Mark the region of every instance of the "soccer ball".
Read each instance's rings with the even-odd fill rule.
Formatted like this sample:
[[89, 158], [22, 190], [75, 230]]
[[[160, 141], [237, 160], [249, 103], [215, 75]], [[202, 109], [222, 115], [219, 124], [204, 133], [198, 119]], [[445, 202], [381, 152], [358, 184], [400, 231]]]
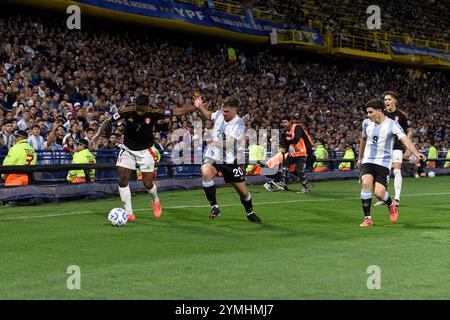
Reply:
[[120, 227], [125, 226], [128, 220], [128, 215], [124, 209], [120, 208], [114, 208], [109, 212], [108, 217], [108, 219], [112, 225], [116, 227]]
[[428, 177], [432, 178], [435, 177], [435, 172], [433, 171], [429, 171], [428, 173]]

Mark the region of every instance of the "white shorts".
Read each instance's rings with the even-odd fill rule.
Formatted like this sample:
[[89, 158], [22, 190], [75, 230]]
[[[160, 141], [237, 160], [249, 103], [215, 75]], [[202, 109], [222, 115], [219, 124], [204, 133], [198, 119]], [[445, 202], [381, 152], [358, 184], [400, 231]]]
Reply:
[[393, 163], [402, 163], [403, 159], [403, 151], [398, 149], [397, 150], [393, 150]]
[[154, 172], [155, 161], [154, 157], [152, 153], [151, 148], [137, 151], [131, 150], [124, 145], [121, 145], [121, 149], [119, 155], [117, 159], [116, 166], [127, 168], [132, 170], [136, 170], [138, 165], [141, 172]]

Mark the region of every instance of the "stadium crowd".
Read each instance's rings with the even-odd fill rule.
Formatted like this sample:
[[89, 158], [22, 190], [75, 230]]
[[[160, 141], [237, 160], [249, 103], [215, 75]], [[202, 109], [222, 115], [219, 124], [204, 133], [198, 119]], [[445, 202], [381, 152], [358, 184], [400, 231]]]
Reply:
[[[114, 149], [122, 141], [124, 127], [120, 124], [97, 141], [91, 141], [101, 123], [140, 93], [148, 92], [152, 103], [162, 110], [190, 104], [194, 92], [199, 92], [212, 110], [218, 108], [227, 95], [236, 95], [241, 102], [240, 115], [246, 115], [246, 128], [279, 128], [282, 116], [287, 115], [306, 124], [313, 140], [321, 140], [328, 151], [345, 151], [347, 144], [357, 149], [362, 120], [366, 117], [364, 105], [371, 98], [380, 97], [385, 90], [396, 90], [400, 95], [399, 107], [408, 113], [409, 125], [413, 128], [418, 147], [425, 152], [432, 143], [440, 150], [447, 151], [450, 134], [448, 73], [440, 71], [422, 71], [388, 65], [350, 61], [310, 60], [298, 54], [275, 51], [263, 47], [255, 48], [232, 45], [235, 50], [229, 51], [230, 45], [222, 43], [155, 35], [137, 28], [126, 31], [108, 28], [104, 30], [85, 21], [82, 30], [67, 31], [64, 25], [49, 20], [17, 16], [0, 18], [0, 148], [7, 149], [14, 144], [11, 132], [17, 129], [28, 131], [30, 144], [37, 150], [64, 150], [73, 154], [79, 139], [84, 138], [89, 141], [91, 149]], [[193, 133], [193, 123], [201, 117], [193, 113], [182, 117], [173, 117], [171, 123], [156, 136], [156, 146], [160, 151], [169, 150], [177, 143], [189, 141]], [[173, 132], [180, 128], [185, 133], [181, 135]], [[229, 56], [229, 52], [235, 52], [236, 58]], [[204, 130], [212, 127], [210, 122]]]
[[429, 0], [417, 2], [412, 5], [406, 0], [391, 1], [387, 0], [380, 0], [375, 3], [368, 0], [349, 0], [339, 1], [327, 0], [323, 1], [311, 0], [304, 1], [296, 0], [277, 1], [273, 0], [255, 0], [253, 4], [254, 8], [258, 8], [265, 12], [283, 14], [288, 21], [293, 16], [297, 17], [297, 21], [309, 20], [320, 21], [326, 26], [324, 31], [331, 34], [344, 33], [355, 35], [370, 35], [371, 31], [366, 28], [366, 22], [369, 15], [365, 12], [368, 7], [375, 4], [381, 8], [382, 30], [374, 30], [391, 34], [405, 35], [412, 38], [450, 41], [450, 26], [447, 18], [449, 8], [446, 3], [434, 0]]

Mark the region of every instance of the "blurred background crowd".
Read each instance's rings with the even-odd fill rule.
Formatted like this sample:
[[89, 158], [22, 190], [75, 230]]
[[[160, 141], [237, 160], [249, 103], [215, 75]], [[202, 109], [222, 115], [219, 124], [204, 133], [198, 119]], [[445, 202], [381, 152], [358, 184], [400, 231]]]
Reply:
[[[73, 154], [79, 139], [84, 138], [90, 141], [90, 149], [115, 149], [123, 138], [124, 125], [116, 125], [96, 141], [92, 139], [102, 122], [142, 92], [149, 94], [152, 104], [163, 110], [191, 104], [194, 92], [199, 92], [212, 111], [219, 108], [224, 98], [230, 95], [238, 96], [241, 104], [239, 110], [241, 116], [245, 116], [247, 128], [278, 129], [283, 116], [287, 115], [305, 124], [313, 140], [322, 142], [327, 151], [345, 151], [346, 147], [358, 148], [362, 120], [366, 117], [364, 105], [370, 99], [381, 96], [384, 91], [393, 90], [399, 94], [399, 107], [406, 112], [418, 147], [425, 153], [432, 144], [439, 150], [447, 152], [450, 133], [449, 76], [447, 72], [435, 70], [417, 70], [412, 68], [351, 60], [332, 60], [319, 57], [305, 56], [299, 52], [275, 51], [265, 47], [251, 47], [243, 45], [153, 32], [138, 27], [114, 28], [84, 21], [82, 30], [67, 32], [64, 25], [49, 18], [16, 15], [0, 19], [0, 149], [9, 149], [15, 143], [11, 133], [18, 129], [28, 131], [29, 143], [37, 150], [64, 150]], [[436, 32], [448, 40], [448, 30], [440, 19], [436, 19], [441, 9], [438, 3], [427, 0], [422, 8], [412, 10], [410, 20], [395, 21], [396, 10], [406, 9], [405, 0], [391, 4], [389, 28], [397, 32], [405, 31], [416, 36], [427, 35], [421, 26], [427, 24], [427, 32]], [[199, 114], [194, 113], [181, 117], [172, 117], [170, 123], [156, 135], [156, 147], [162, 152], [171, 150], [175, 144], [192, 140], [194, 121], [201, 119]], [[308, 17], [319, 15], [324, 19], [334, 12], [327, 2], [309, 1], [309, 11], [299, 5], [298, 10]], [[282, 13], [285, 6], [278, 6], [274, 0], [249, 2], [252, 5]], [[328, 19], [330, 29], [346, 30], [345, 22]], [[348, 17], [353, 16], [352, 8], [367, 2], [362, 0], [348, 6]], [[209, 120], [202, 128], [207, 132], [212, 124]], [[409, 27], [414, 18], [424, 22], [412, 24], [418, 28]]]

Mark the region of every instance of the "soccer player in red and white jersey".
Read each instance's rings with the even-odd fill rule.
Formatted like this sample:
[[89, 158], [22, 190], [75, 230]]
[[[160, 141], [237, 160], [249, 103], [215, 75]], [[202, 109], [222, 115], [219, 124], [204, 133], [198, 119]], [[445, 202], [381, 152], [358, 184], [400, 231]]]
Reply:
[[[154, 112], [149, 105], [149, 97], [144, 94], [136, 96], [135, 104], [130, 105], [122, 108], [111, 118], [105, 121], [100, 128], [94, 139], [98, 137], [105, 128], [115, 122], [124, 121], [125, 125], [124, 142], [120, 147], [121, 148], [116, 164], [117, 168], [119, 191], [121, 199], [124, 204], [125, 210], [128, 214], [128, 221], [134, 221], [136, 218], [133, 212], [131, 200], [131, 192], [129, 186], [129, 179], [132, 171], [138, 166], [142, 173], [142, 179], [145, 187], [151, 196], [153, 204], [153, 213], [156, 218], [161, 217], [162, 211], [153, 174], [155, 162], [155, 156], [151, 148], [154, 143], [154, 128], [158, 121], [164, 119], [167, 115], [158, 112]], [[194, 106], [188, 107], [173, 108], [171, 115], [179, 116], [195, 110]]]
[[[394, 187], [395, 192], [394, 199], [397, 207], [400, 203], [400, 198], [402, 186], [402, 174], [401, 170], [404, 152], [405, 148], [399, 139], [395, 138], [394, 137], [393, 158]], [[393, 91], [386, 91], [383, 95], [385, 108], [384, 113], [387, 117], [399, 123], [405, 133], [407, 132], [408, 125], [407, 121], [407, 117], [406, 113], [401, 110], [397, 107], [398, 99], [398, 94]], [[382, 205], [383, 203], [381, 200], [374, 205]]]

